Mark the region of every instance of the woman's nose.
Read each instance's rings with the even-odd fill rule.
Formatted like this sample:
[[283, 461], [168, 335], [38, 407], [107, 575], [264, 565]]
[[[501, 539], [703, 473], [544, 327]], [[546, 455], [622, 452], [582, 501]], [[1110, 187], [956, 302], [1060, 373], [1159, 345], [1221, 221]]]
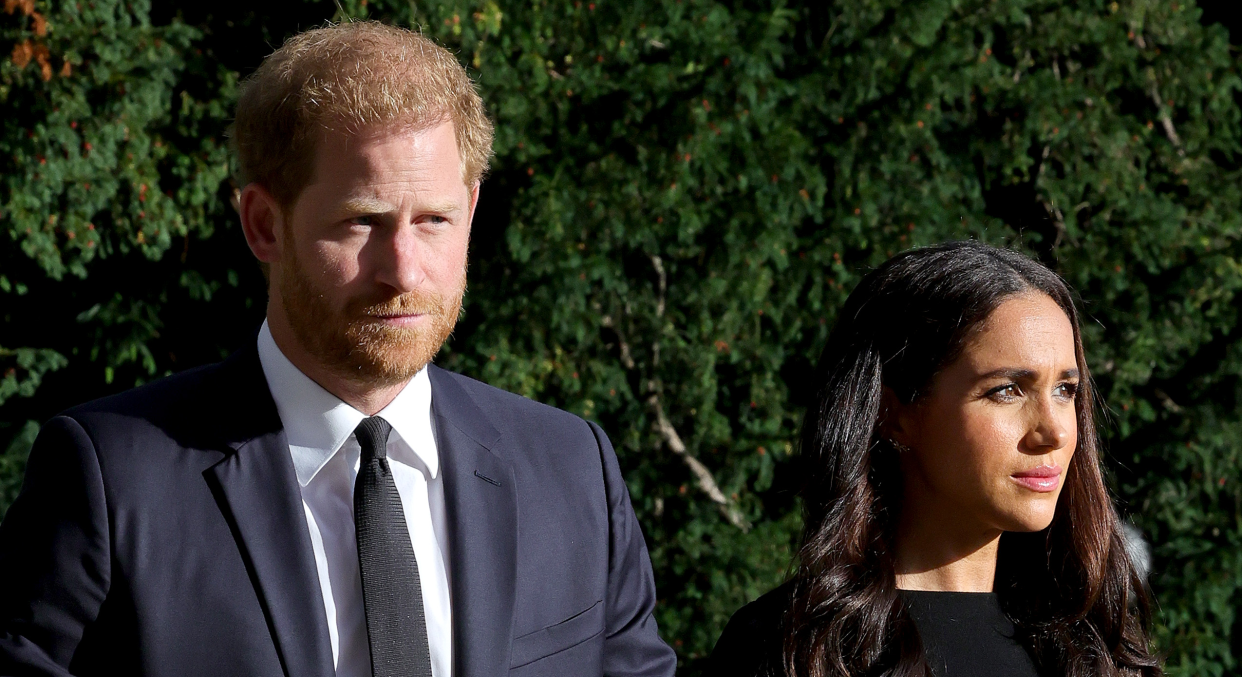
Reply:
[[1077, 412], [1071, 407], [1068, 411], [1049, 401], [1041, 404], [1032, 428], [1028, 436], [1028, 442], [1033, 447], [1048, 450], [1062, 449], [1073, 441], [1077, 423]]

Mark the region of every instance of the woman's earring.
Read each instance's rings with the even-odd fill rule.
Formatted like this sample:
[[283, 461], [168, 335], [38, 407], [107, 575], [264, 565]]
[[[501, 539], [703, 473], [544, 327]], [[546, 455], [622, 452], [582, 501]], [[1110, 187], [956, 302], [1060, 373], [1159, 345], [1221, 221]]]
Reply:
[[902, 444], [894, 439], [889, 438], [887, 441], [890, 445], [899, 455], [903, 455], [911, 453], [912, 450], [907, 446]]

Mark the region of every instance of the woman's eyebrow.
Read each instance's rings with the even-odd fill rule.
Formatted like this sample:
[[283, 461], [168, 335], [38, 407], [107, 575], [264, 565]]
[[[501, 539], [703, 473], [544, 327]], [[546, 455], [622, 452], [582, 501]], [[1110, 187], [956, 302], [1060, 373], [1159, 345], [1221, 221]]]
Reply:
[[1030, 380], [1036, 376], [1036, 371], [1029, 369], [1004, 367], [987, 372], [979, 375], [977, 379], [982, 380], [1004, 377], [1010, 380]]
[[[979, 375], [977, 379], [982, 380], [1001, 377], [1016, 381], [1035, 379], [1037, 375], [1036, 371], [1029, 369], [1005, 367], [987, 372]], [[1078, 368], [1071, 368], [1065, 370], [1060, 373], [1059, 378], [1064, 380], [1077, 378], [1081, 377]]]

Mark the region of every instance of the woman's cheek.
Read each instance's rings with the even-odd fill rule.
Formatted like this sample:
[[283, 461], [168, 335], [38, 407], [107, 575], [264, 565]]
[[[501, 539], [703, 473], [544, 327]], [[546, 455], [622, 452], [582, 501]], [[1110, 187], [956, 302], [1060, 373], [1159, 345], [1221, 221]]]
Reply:
[[1023, 429], [1021, 423], [1005, 412], [992, 409], [974, 421], [970, 432], [972, 450], [980, 488], [987, 495], [980, 497], [989, 504], [1008, 495], [1012, 489], [1010, 477], [1020, 466], [1018, 449]]

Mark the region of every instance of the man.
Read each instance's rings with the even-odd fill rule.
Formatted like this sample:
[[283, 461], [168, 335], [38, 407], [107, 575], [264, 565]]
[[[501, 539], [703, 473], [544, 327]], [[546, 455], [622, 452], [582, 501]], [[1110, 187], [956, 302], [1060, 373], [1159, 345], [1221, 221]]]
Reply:
[[45, 425], [31, 454], [24, 486], [0, 530], [0, 675], [222, 675], [491, 677], [498, 675], [672, 675], [676, 663], [652, 619], [655, 595], [648, 555], [609, 441], [592, 423], [429, 365], [457, 319], [464, 290], [469, 232], [491, 146], [491, 128], [469, 78], [449, 53], [418, 34], [370, 22], [317, 29], [294, 37], [267, 59], [242, 90], [234, 132], [243, 184], [238, 209], [248, 244], [269, 272], [269, 307], [257, 341], [229, 359], [68, 411]]

